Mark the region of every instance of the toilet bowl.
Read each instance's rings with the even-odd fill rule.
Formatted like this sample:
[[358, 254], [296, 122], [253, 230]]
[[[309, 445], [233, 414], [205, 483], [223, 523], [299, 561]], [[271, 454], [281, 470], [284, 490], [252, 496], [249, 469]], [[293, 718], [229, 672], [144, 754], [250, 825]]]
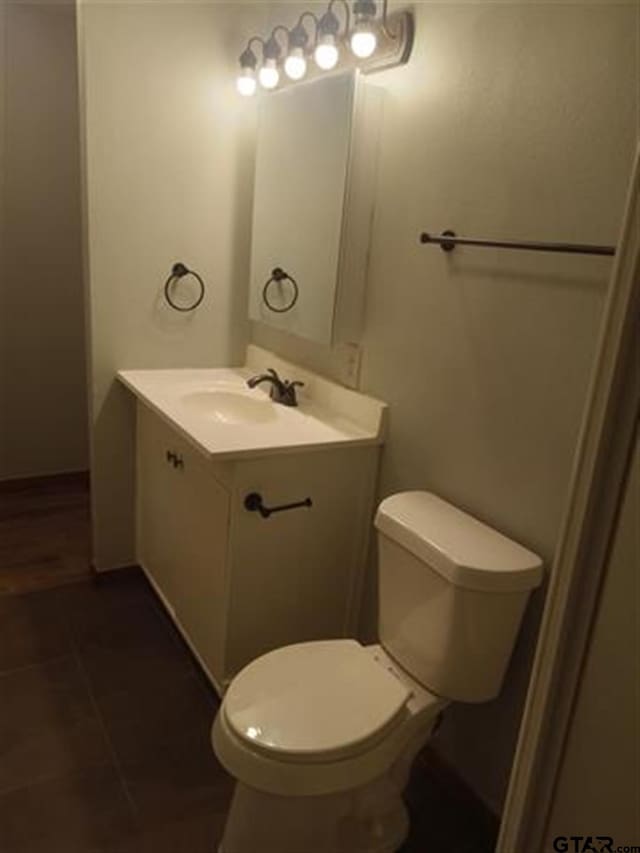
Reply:
[[402, 796], [415, 755], [426, 743], [450, 700], [481, 702], [498, 694], [530, 590], [541, 582], [542, 563], [536, 555], [435, 496], [421, 491], [392, 496], [381, 503], [375, 520], [379, 536], [380, 644], [365, 646], [353, 639], [318, 640], [275, 649], [249, 664], [231, 681], [213, 726], [211, 743], [220, 761], [237, 782], [219, 853], [391, 853], [398, 850], [407, 836], [409, 822]]
[[258, 837], [261, 851], [284, 853], [392, 852], [401, 845], [409, 826], [401, 797], [415, 754], [427, 741], [447, 702], [419, 685], [391, 659], [380, 645], [363, 646], [353, 639], [300, 643], [271, 652], [246, 667], [230, 686], [213, 727], [212, 741], [219, 760], [238, 781], [221, 852], [232, 853], [254, 850]]

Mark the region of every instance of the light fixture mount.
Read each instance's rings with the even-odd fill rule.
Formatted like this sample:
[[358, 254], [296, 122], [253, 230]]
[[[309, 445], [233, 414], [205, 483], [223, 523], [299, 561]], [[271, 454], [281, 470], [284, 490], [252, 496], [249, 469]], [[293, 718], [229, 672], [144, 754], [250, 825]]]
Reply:
[[264, 44], [263, 51], [263, 60], [271, 59], [278, 60], [282, 52], [282, 50], [275, 35], [275, 30]]
[[339, 20], [331, 8], [329, 8], [320, 19], [318, 25], [319, 36], [326, 35], [330, 35], [337, 36], [340, 28]]
[[257, 66], [257, 58], [253, 50], [248, 46], [242, 53], [239, 58], [240, 65], [242, 69], [249, 68], [255, 70]]
[[374, 18], [376, 14], [376, 5], [374, 0], [355, 0], [353, 8], [354, 16], [359, 17]]
[[289, 33], [288, 44], [289, 42], [289, 48], [300, 48], [305, 49], [309, 41], [309, 35], [300, 20], [293, 29]]

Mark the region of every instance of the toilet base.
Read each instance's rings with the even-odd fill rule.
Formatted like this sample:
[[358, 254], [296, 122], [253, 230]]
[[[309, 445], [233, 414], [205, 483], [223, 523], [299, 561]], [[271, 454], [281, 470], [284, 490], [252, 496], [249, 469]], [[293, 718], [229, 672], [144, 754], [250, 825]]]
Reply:
[[237, 782], [223, 837], [218, 853], [296, 853], [397, 853], [408, 835], [409, 823], [407, 811], [393, 777], [388, 775], [358, 789], [321, 796], [280, 796], [257, 790]]

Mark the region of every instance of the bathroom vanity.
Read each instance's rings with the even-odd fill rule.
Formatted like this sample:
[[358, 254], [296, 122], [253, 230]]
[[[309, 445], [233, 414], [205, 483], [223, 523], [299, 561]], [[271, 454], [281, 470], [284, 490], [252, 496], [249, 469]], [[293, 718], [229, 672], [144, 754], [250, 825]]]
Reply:
[[[294, 642], [354, 636], [371, 524], [379, 449], [384, 437], [386, 405], [285, 362], [258, 347], [250, 345], [244, 369], [120, 371], [119, 378], [137, 397], [137, 558], [176, 623], [220, 693], [242, 667], [265, 652]], [[250, 319], [324, 346], [360, 341], [375, 182], [381, 92], [352, 70], [271, 94], [262, 104], [257, 141], [249, 298]], [[274, 403], [262, 387], [249, 390], [246, 379], [274, 367], [285, 379], [304, 381], [297, 408]]]
[[[384, 404], [294, 367], [255, 347], [250, 347], [246, 367], [238, 369], [121, 371], [117, 377], [136, 395], [137, 521], [137, 559], [219, 693], [246, 663], [267, 651], [294, 642], [354, 634], [371, 521], [379, 449], [384, 437], [386, 409]], [[297, 408], [274, 404], [262, 388], [247, 389], [246, 378], [273, 366], [285, 377], [306, 382]], [[267, 509], [311, 500], [310, 504], [263, 515], [254, 505], [258, 494]]]

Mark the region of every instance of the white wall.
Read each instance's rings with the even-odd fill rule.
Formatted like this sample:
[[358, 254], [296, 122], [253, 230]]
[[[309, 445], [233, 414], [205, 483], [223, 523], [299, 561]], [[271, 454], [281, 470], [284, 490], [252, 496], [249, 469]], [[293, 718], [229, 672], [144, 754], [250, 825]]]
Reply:
[[[234, 81], [235, 59], [241, 37], [236, 34], [246, 10], [233, 4], [149, 3], [104, 3], [80, 5], [85, 194], [86, 266], [91, 334], [91, 376], [94, 561], [99, 570], [133, 562], [133, 457], [130, 401], [127, 393], [113, 381], [117, 369], [216, 365], [241, 362], [244, 354], [248, 269], [248, 224], [250, 220], [251, 158], [245, 156], [252, 126], [252, 110], [239, 104]], [[180, 260], [197, 270], [208, 284], [205, 302], [193, 314], [177, 314], [164, 303], [161, 289], [174, 261]]]
[[[376, 213], [368, 287], [361, 388], [391, 404], [389, 437], [382, 460], [380, 497], [402, 489], [430, 488], [552, 560], [611, 262], [606, 259], [467, 249], [446, 257], [438, 248], [419, 246], [418, 233], [454, 228], [460, 235], [603, 243], [616, 242], [638, 125], [638, 4], [466, 3], [416, 4], [416, 46], [408, 66], [375, 77], [387, 90]], [[540, 594], [529, 614], [502, 698], [485, 706], [451, 708], [439, 737], [440, 749], [494, 810], [501, 810], [526, 686], [540, 603]], [[342, 353], [322, 352], [254, 324], [252, 338], [284, 355], [343, 378], [348, 375]], [[364, 633], [370, 637], [375, 620], [375, 578], [372, 570], [364, 617]]]
[[0, 479], [85, 469], [88, 464], [83, 303], [82, 289], [75, 9], [73, 3], [32, 3], [17, 1], [0, 6], [0, 243]]
[[559, 775], [544, 849], [552, 850], [553, 839], [558, 835], [607, 835], [615, 838], [615, 846], [636, 843], [640, 837], [640, 650], [640, 584], [638, 573], [640, 562], [640, 537], [638, 527], [640, 515], [640, 442], [636, 436], [634, 457], [630, 465], [625, 492], [609, 558], [599, 606], [578, 692], [573, 718]]

